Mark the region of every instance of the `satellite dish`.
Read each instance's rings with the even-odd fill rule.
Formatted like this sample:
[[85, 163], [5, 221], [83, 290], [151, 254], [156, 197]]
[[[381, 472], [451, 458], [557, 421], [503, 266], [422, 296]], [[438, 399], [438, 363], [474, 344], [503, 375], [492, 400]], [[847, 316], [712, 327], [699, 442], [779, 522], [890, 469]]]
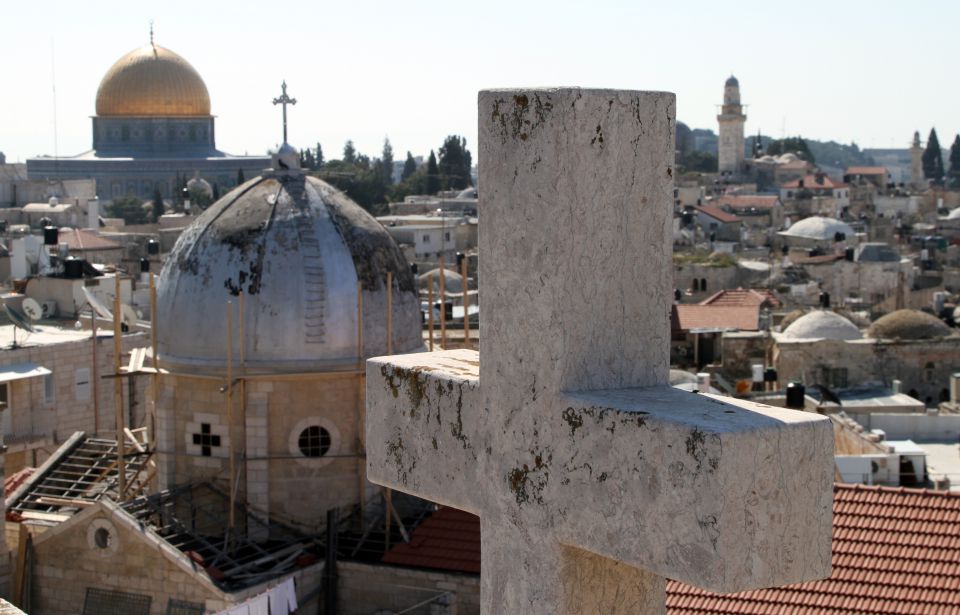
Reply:
[[22, 303], [22, 309], [24, 314], [32, 321], [37, 321], [41, 319], [43, 315], [43, 311], [41, 306], [34, 298], [25, 298]]
[[3, 308], [6, 314], [15, 327], [22, 329], [29, 332], [35, 332], [32, 322], [22, 313], [17, 310], [6, 303], [4, 303]]
[[113, 318], [112, 314], [87, 287], [80, 287], [83, 293], [88, 304], [89, 304], [96, 314], [105, 319], [110, 320]]
[[133, 327], [137, 324], [138, 316], [135, 310], [129, 304], [121, 304], [121, 322], [129, 328]]

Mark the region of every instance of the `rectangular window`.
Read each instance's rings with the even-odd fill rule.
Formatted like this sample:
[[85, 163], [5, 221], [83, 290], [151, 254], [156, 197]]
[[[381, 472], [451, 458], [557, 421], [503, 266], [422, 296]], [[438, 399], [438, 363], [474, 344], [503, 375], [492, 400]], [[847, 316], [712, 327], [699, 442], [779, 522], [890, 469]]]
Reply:
[[55, 395], [56, 387], [54, 373], [45, 374], [43, 378], [44, 398], [44, 404], [51, 405], [55, 403]]
[[423, 234], [423, 242], [426, 243], [430, 243], [430, 236], [429, 234], [425, 234], [424, 236]]
[[445, 241], [450, 241], [451, 239], [450, 232], [445, 232]]
[[90, 368], [84, 367], [75, 369], [75, 399], [79, 402], [88, 402], [91, 397], [91, 388], [92, 388]]

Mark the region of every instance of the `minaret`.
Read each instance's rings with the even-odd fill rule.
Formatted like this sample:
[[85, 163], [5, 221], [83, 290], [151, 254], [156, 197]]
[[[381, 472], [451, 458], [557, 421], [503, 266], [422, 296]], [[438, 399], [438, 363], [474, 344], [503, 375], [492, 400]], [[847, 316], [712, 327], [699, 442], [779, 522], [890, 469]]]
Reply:
[[921, 145], [919, 132], [915, 131], [913, 142], [910, 150], [911, 156], [911, 180], [910, 185], [912, 189], [919, 191], [927, 188], [927, 183], [923, 173], [922, 160], [923, 149]]
[[721, 174], [729, 174], [736, 175], [742, 172], [744, 167], [744, 126], [746, 117], [743, 113], [743, 108], [740, 101], [739, 81], [732, 75], [725, 83], [723, 104], [720, 113], [717, 117], [719, 124], [719, 152], [718, 169]]

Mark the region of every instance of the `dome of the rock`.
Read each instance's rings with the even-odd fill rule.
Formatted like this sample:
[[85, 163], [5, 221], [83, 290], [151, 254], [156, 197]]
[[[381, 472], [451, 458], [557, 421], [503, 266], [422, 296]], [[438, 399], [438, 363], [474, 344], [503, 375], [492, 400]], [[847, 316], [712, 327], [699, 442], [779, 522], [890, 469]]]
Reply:
[[816, 310], [802, 316], [793, 321], [783, 332], [783, 337], [789, 339], [827, 339], [845, 341], [861, 339], [860, 331], [854, 324], [847, 319], [833, 312], [824, 310]]
[[949, 326], [934, 316], [918, 310], [906, 309], [900, 309], [875, 320], [868, 330], [868, 336], [877, 339], [891, 339], [912, 340], [927, 339], [950, 336], [953, 332]]
[[184, 58], [165, 48], [154, 44], [149, 44], [125, 54], [107, 71], [99, 86], [96, 98], [96, 114], [101, 117], [117, 116], [132, 117], [186, 117], [209, 116], [211, 107], [207, 88], [199, 74]]
[[[323, 371], [357, 366], [359, 334], [358, 285], [362, 288], [363, 357], [387, 353], [387, 273], [392, 272], [392, 351], [397, 354], [422, 348], [420, 313], [413, 274], [395, 242], [374, 218], [340, 192], [324, 182], [295, 170], [268, 171], [231, 191], [203, 212], [178, 240], [163, 268], [158, 287], [159, 357], [163, 364], [222, 370], [226, 366], [228, 301], [233, 305], [233, 365], [240, 368], [241, 336], [246, 369], [263, 372]], [[242, 290], [242, 326], [239, 315]]]

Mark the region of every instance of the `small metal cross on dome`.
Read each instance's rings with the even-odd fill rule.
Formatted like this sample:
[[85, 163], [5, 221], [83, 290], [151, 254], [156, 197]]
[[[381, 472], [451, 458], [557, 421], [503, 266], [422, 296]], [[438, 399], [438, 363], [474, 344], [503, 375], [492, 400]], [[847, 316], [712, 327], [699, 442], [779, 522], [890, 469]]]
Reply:
[[284, 79], [282, 83], [282, 96], [273, 99], [273, 105], [282, 104], [283, 112], [283, 142], [287, 144], [287, 105], [294, 105], [297, 103], [296, 99], [288, 96], [287, 91], [287, 86]]

